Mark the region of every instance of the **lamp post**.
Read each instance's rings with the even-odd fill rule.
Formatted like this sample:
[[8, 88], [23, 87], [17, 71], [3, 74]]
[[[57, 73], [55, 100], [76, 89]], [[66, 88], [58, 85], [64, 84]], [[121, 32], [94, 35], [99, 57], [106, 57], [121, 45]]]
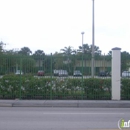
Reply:
[[81, 32], [82, 36], [82, 75], [83, 73], [83, 43], [84, 41], [83, 42], [84, 38], [83, 35], [84, 37], [84, 32]]
[[84, 39], [83, 38], [84, 32], [81, 32], [82, 36], [82, 54], [83, 52], [83, 41]]
[[83, 37], [84, 39], [83, 35], [84, 37], [84, 32], [81, 32], [82, 36], [82, 100], [83, 98], [83, 41], [84, 43], [83, 39], [84, 41]]
[[94, 77], [94, 0], [92, 0], [92, 60], [91, 71], [91, 75], [93, 79]]

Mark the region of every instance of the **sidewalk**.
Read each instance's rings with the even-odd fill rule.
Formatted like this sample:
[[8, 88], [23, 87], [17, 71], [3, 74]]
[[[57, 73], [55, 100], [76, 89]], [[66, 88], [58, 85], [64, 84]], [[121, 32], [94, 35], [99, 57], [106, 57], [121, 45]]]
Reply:
[[121, 100], [121, 101], [103, 100], [20, 100], [16, 99], [18, 100], [0, 100], [0, 107], [78, 107], [95, 108], [130, 108], [130, 101], [125, 101]]

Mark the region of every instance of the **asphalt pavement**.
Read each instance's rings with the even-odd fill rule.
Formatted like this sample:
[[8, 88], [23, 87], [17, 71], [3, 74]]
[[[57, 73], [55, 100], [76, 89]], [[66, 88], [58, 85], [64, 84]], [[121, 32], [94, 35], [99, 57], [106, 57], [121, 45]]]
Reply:
[[[119, 130], [119, 126], [121, 123], [121, 119], [124, 119], [124, 122], [128, 122], [130, 119], [130, 109], [128, 108], [89, 108], [59, 107], [0, 107], [0, 130]], [[124, 128], [121, 130], [130, 130], [130, 126], [129, 128], [127, 127], [126, 129]]]
[[130, 108], [130, 100], [122, 100], [118, 101], [112, 100], [21, 100], [17, 99], [15, 100], [0, 100], [0, 107], [78, 107], [95, 108]]

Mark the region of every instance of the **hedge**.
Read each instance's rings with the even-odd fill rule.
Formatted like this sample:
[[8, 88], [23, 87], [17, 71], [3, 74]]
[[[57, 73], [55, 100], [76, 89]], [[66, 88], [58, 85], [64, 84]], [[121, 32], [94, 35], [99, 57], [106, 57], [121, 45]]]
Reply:
[[[110, 100], [111, 98], [111, 79], [99, 78], [84, 78], [82, 81], [82, 78], [63, 78], [51, 77], [53, 78], [47, 77], [35, 77], [31, 75], [6, 75], [1, 78], [0, 79], [0, 99], [17, 99], [15, 98], [24, 99], [78, 99], [97, 100]], [[130, 99], [130, 79], [122, 79], [121, 82], [121, 99]]]

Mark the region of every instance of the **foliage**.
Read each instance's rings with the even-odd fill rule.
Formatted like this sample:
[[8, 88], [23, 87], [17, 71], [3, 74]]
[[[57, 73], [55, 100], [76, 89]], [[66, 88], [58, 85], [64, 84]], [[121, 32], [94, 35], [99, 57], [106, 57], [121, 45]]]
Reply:
[[71, 56], [72, 58], [72, 54], [76, 54], [76, 51], [74, 49], [73, 50], [71, 46], [67, 47], [63, 47], [65, 48], [60, 50], [63, 51], [63, 55], [65, 59], [64, 60], [63, 62], [65, 62], [67, 66], [67, 71], [68, 69], [69, 73], [71, 73], [71, 69], [72, 61]]
[[12, 55], [4, 54], [0, 56], [0, 74], [5, 74], [14, 73], [16, 70], [21, 69], [22, 69], [22, 71], [29, 73], [31, 73], [32, 72], [34, 67], [35, 67], [35, 62], [33, 58], [31, 57], [24, 56], [18, 55]]
[[[82, 45], [84, 46], [79, 46], [78, 52], [81, 54], [83, 51], [83, 57], [87, 59], [91, 59], [92, 49], [92, 45], [84, 44]], [[94, 48], [95, 58], [99, 57], [101, 54], [101, 49], [100, 51], [98, 46], [94, 46]]]
[[[14, 73], [17, 67], [15, 66], [18, 66], [18, 70], [20, 68], [20, 64], [21, 64], [25, 71], [30, 72], [34, 71], [36, 74], [37, 70], [42, 69], [48, 74], [51, 72], [51, 66], [53, 70], [54, 69], [66, 69], [72, 76], [72, 72], [74, 71], [81, 61], [83, 58], [84, 66], [86, 69], [88, 67], [86, 62], [90, 62], [90, 61], [92, 58], [92, 45], [87, 44], [83, 44], [83, 46], [79, 46], [79, 48], [75, 50], [72, 46], [65, 47], [62, 49], [61, 50], [62, 53], [60, 53], [56, 52], [53, 56], [52, 60], [51, 62], [51, 55], [45, 55], [44, 51], [42, 50], [36, 50], [33, 55], [32, 52], [29, 47], [22, 47], [19, 51], [17, 50], [11, 49], [13, 50], [5, 50], [3, 46], [7, 44], [1, 41], [0, 44], [0, 74], [1, 74]], [[129, 70], [130, 66], [130, 53], [125, 51], [123, 52], [121, 52], [121, 72], [127, 70]], [[106, 62], [109, 61], [109, 63], [110, 63], [112, 55], [112, 51], [109, 51], [107, 55], [103, 55], [102, 56], [101, 51], [98, 46], [94, 46], [95, 54], [94, 59], [97, 60], [101, 61], [105, 60]], [[25, 59], [25, 57], [28, 58], [21, 63], [23, 64], [19, 63], [21, 62], [20, 59], [23, 58]], [[97, 74], [100, 69], [97, 67], [94, 69], [97, 70], [98, 68]], [[80, 68], [81, 68], [81, 64], [80, 63]], [[102, 65], [99, 67], [102, 68]], [[110, 64], [109, 67], [111, 67]], [[6, 57], [5, 59], [3, 58]], [[27, 65], [26, 63], [27, 60]], [[30, 69], [29, 67], [30, 65]]]
[[0, 94], [1, 98], [5, 98], [3, 99], [10, 98], [10, 99], [13, 98], [18, 98], [19, 96], [19, 86], [20, 88], [19, 84], [20, 86], [19, 82], [19, 78], [17, 75], [17, 77], [13, 75], [6, 75], [8, 76], [4, 76], [1, 80], [0, 78]]
[[45, 54], [43, 50], [39, 50], [35, 51], [35, 53], [33, 54], [33, 58], [36, 60], [43, 60], [45, 56]]
[[17, 53], [24, 55], [29, 56], [32, 52], [28, 47], [25, 47], [21, 48], [21, 50]]
[[50, 82], [50, 78], [48, 79], [49, 78], [38, 79], [40, 78], [35, 78], [31, 75], [22, 76], [18, 75], [6, 75], [1, 79], [0, 80], [0, 94], [1, 98], [19, 98], [21, 96], [22, 99], [27, 98], [25, 99], [30, 98], [28, 99], [33, 98], [35, 98], [33, 97], [37, 98], [41, 96], [42, 96], [42, 99], [46, 94], [47, 96], [50, 92], [49, 84], [48, 83]]
[[123, 71], [128, 70], [128, 69], [130, 66], [129, 67], [130, 61], [130, 54], [128, 52], [124, 51], [125, 52], [121, 52], [121, 71]]
[[50, 55], [46, 55], [44, 60], [43, 63], [44, 68], [43, 66], [45, 72], [48, 74], [52, 73], [51, 72], [51, 65], [53, 66], [53, 62], [52, 65], [51, 62], [52, 58], [51, 60], [52, 56]]
[[42, 50], [39, 50], [35, 51], [35, 52], [32, 56], [33, 59], [35, 60], [37, 68], [39, 69], [37, 70], [44, 70], [45, 72], [44, 64], [45, 66], [45, 56], [46, 58], [44, 51]]
[[127, 79], [122, 79], [121, 86], [121, 98], [124, 99], [130, 100], [130, 79], [126, 78]]
[[[82, 80], [82, 78], [59, 78], [53, 77], [52, 79], [49, 77], [40, 77], [42, 78], [31, 76], [33, 75], [16, 75], [12, 74], [10, 75], [6, 75], [2, 77], [4, 78], [0, 78], [0, 98], [3, 99], [13, 99], [17, 98], [28, 99], [87, 99], [102, 100], [111, 99], [111, 79], [107, 79], [89, 78], [83, 79], [83, 83]], [[130, 99], [130, 79], [122, 79], [121, 82], [122, 83], [121, 88], [121, 98], [126, 100]]]
[[71, 54], [76, 53], [75, 50], [73, 50], [71, 46], [67, 47], [63, 47], [65, 48], [60, 50], [63, 52], [64, 56], [65, 54], [68, 58]]
[[35, 77], [31, 75], [6, 75], [4, 77], [0, 79], [0, 98], [13, 98], [32, 99], [51, 99], [49, 98], [58, 99], [82, 99], [83, 96], [83, 99], [110, 99], [110, 93], [111, 95], [110, 86], [110, 80], [104, 79], [84, 79], [83, 82], [83, 87], [82, 84], [82, 78], [76, 78], [72, 79], [64, 78], [52, 78], [52, 79], [48, 77], [49, 78], [42, 77], [44, 78]]
[[0, 53], [2, 53], [4, 51], [3, 46], [6, 45], [5, 43], [1, 41], [0, 44]]
[[86, 94], [88, 99], [110, 99], [111, 97], [111, 80], [109, 79], [95, 79], [97, 78], [93, 79], [95, 78], [91, 78], [89, 79], [84, 81], [84, 85], [85, 93]]
[[21, 65], [22, 63], [21, 67], [22, 71], [26, 73], [33, 73], [35, 67], [35, 63], [36, 64], [34, 59], [30, 57], [28, 58], [21, 58]]
[[63, 60], [64, 60], [61, 54], [54, 54], [53, 57], [54, 67], [55, 69], [59, 69], [64, 68]]

